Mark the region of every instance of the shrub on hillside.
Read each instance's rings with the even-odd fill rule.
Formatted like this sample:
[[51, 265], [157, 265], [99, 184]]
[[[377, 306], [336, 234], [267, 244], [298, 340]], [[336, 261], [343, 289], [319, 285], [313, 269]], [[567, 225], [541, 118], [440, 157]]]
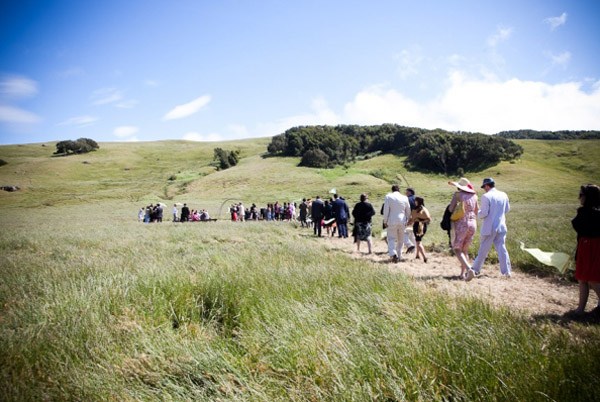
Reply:
[[74, 141], [70, 140], [59, 141], [56, 145], [56, 151], [53, 153], [56, 155], [60, 155], [79, 154], [86, 153], [97, 150], [99, 146], [96, 141], [88, 138], [80, 138]]
[[218, 170], [223, 170], [238, 164], [240, 151], [238, 150], [231, 151], [220, 148], [214, 148], [214, 160], [216, 161]]
[[0, 166], [6, 165], [8, 162], [7, 162], [2, 159], [0, 159]]
[[329, 157], [326, 153], [319, 149], [311, 149], [304, 153], [300, 162], [300, 166], [312, 167], [317, 168], [326, 168], [330, 167], [330, 162]]

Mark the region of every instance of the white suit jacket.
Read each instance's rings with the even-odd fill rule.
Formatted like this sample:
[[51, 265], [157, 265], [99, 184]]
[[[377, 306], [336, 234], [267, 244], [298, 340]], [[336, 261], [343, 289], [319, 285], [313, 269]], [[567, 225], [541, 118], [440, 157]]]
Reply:
[[507, 230], [505, 218], [505, 214], [509, 212], [510, 208], [509, 200], [507, 194], [494, 188], [493, 188], [481, 196], [481, 206], [478, 213], [478, 217], [483, 220], [481, 228], [481, 235], [490, 235], [494, 233], [506, 233]]
[[396, 191], [386, 195], [384, 203], [384, 212], [383, 221], [387, 226], [401, 225], [405, 225], [409, 219], [411, 214], [409, 198]]

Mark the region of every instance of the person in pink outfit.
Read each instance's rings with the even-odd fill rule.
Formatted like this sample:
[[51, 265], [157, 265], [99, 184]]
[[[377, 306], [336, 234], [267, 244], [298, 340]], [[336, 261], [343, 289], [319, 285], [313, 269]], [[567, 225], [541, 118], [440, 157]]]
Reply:
[[453, 236], [452, 247], [459, 261], [461, 268], [460, 279], [465, 279], [466, 272], [470, 268], [468, 251], [477, 229], [477, 216], [479, 208], [476, 192], [469, 180], [465, 178], [461, 178], [458, 182], [449, 181], [448, 184], [454, 186], [457, 190], [453, 195], [449, 208], [453, 213], [461, 201], [464, 211], [464, 216], [453, 222], [454, 238]]

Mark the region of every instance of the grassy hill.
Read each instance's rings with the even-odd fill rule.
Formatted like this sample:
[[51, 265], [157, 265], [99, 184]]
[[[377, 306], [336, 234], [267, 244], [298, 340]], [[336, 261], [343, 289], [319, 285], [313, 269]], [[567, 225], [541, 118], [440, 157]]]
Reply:
[[[296, 167], [298, 159], [262, 158], [269, 138], [211, 144], [176, 141], [145, 143], [101, 143], [97, 153], [53, 158], [54, 143], [0, 147], [0, 158], [9, 163], [0, 167], [0, 185], [18, 185], [20, 192], [0, 192], [0, 385], [2, 400], [449, 400], [594, 400], [599, 384], [600, 330], [593, 326], [558, 327], [544, 321], [532, 322], [517, 313], [492, 306], [481, 300], [452, 298], [436, 292], [417, 290], [409, 278], [327, 248], [292, 224], [236, 224], [223, 220], [213, 224], [138, 224], [136, 210], [150, 202], [187, 202], [193, 208], [208, 208], [214, 217], [228, 200], [258, 203], [295, 201], [336, 188], [353, 205], [361, 192], [369, 192], [377, 210], [392, 181], [415, 187], [437, 219], [453, 194], [446, 177], [405, 171], [401, 159], [387, 154], [328, 171]], [[569, 222], [575, 213], [579, 184], [600, 182], [600, 141], [530, 141], [518, 141], [526, 149], [522, 159], [467, 176], [476, 184], [491, 175], [511, 199], [512, 210], [508, 217], [510, 252], [517, 266], [529, 270], [543, 269], [517, 250], [517, 240], [542, 249], [572, 252], [576, 239]], [[223, 172], [212, 168], [213, 147], [242, 150], [240, 164]], [[436, 221], [426, 240], [429, 247], [446, 243]]]

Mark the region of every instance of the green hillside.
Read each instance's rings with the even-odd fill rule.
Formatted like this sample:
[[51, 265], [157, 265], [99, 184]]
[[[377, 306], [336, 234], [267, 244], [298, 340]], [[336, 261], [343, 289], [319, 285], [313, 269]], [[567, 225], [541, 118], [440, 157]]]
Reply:
[[[98, 152], [53, 158], [54, 144], [0, 147], [0, 185], [20, 186], [20, 191], [0, 193], [0, 401], [68, 400], [333, 401], [356, 400], [474, 400], [497, 401], [530, 400], [595, 400], [600, 383], [600, 331], [598, 326], [575, 323], [562, 327], [543, 317], [535, 318], [473, 298], [450, 296], [432, 287], [416, 286], [413, 279], [377, 263], [355, 258], [329, 247], [292, 223], [232, 223], [223, 214], [218, 222], [202, 224], [138, 224], [137, 210], [148, 203], [187, 202], [193, 208], [206, 208], [216, 217], [222, 204], [243, 200], [244, 204], [295, 201], [336, 189], [353, 205], [361, 192], [369, 192], [377, 210], [392, 181], [417, 188], [436, 219], [424, 243], [431, 249], [447, 242], [437, 223], [453, 192], [447, 177], [405, 171], [401, 159], [388, 154], [330, 170], [299, 168], [297, 158], [263, 158], [269, 138], [219, 143], [171, 141], [147, 143], [101, 143]], [[539, 272], [543, 269], [518, 250], [518, 239], [533, 247], [572, 252], [576, 238], [569, 221], [575, 214], [579, 184], [599, 181], [600, 141], [523, 141], [518, 141], [526, 150], [521, 160], [467, 175], [475, 184], [492, 175], [511, 200], [508, 241], [512, 259], [519, 268]], [[240, 164], [220, 172], [211, 165], [214, 147], [241, 150]], [[381, 227], [379, 215], [374, 227]]]
[[[207, 208], [212, 216], [226, 217], [226, 208], [220, 207], [229, 200], [261, 206], [277, 200], [281, 202], [298, 201], [305, 197], [324, 196], [333, 187], [352, 204], [357, 201], [360, 193], [367, 192], [377, 208], [393, 182], [413, 186], [425, 199], [428, 207], [438, 219], [453, 193], [447, 177], [407, 171], [402, 158], [390, 155], [379, 156], [333, 169], [312, 169], [297, 166], [299, 159], [264, 157], [269, 138], [219, 143], [200, 143], [181, 141], [166, 141], [146, 143], [102, 143], [96, 152], [65, 157], [51, 157], [55, 144], [35, 144], [0, 147], [0, 158], [9, 163], [0, 168], [0, 185], [18, 185], [22, 190], [14, 193], [0, 192], [0, 206], [5, 214], [12, 209], [44, 208], [52, 206], [101, 204], [110, 205], [118, 216], [133, 216], [139, 207], [156, 202], [186, 202], [193, 208]], [[548, 141], [534, 140], [519, 140], [525, 151], [521, 159], [513, 163], [504, 162], [487, 170], [466, 175], [476, 185], [485, 177], [494, 176], [500, 188], [509, 194], [513, 210], [508, 216], [510, 249], [518, 256], [518, 240], [539, 248], [571, 253], [574, 246], [574, 234], [569, 224], [577, 206], [578, 187], [583, 183], [600, 183], [600, 141], [590, 140]], [[242, 151], [238, 166], [218, 172], [212, 164], [214, 147]], [[431, 238], [436, 243], [444, 242], [444, 233], [436, 230]]]

